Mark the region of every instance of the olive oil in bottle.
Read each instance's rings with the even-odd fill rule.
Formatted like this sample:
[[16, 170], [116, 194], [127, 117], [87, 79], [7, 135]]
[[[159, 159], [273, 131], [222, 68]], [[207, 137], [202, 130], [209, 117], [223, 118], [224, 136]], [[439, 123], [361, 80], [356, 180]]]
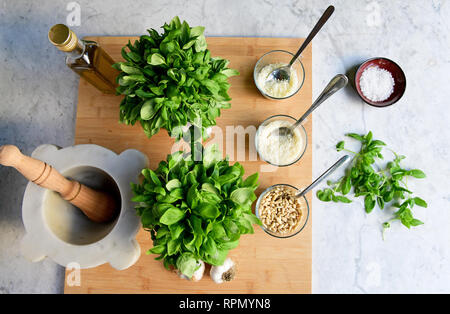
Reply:
[[79, 40], [73, 31], [63, 24], [57, 24], [52, 27], [48, 34], [49, 41], [60, 50], [66, 53], [66, 65], [82, 77], [91, 84], [104, 93], [113, 94], [117, 86], [116, 77], [121, 72], [111, 67], [115, 62], [96, 42], [92, 41]]

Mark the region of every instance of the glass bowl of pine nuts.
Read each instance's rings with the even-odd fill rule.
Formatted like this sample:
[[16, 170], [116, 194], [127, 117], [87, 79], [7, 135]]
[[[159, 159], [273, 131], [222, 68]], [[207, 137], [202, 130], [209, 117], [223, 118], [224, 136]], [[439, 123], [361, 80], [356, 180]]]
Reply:
[[256, 204], [255, 214], [261, 221], [263, 230], [270, 235], [277, 238], [287, 238], [295, 236], [303, 230], [307, 223], [309, 216], [309, 205], [305, 196], [298, 197], [294, 196], [300, 191], [297, 188], [288, 184], [276, 184], [271, 186], [261, 193]]

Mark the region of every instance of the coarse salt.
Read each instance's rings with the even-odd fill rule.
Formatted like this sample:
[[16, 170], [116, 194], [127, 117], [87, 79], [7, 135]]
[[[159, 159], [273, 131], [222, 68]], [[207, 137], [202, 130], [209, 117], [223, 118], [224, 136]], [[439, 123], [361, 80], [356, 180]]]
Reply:
[[390, 72], [377, 66], [371, 66], [366, 68], [361, 75], [359, 83], [361, 91], [365, 97], [372, 101], [377, 102], [383, 101], [389, 98], [393, 92], [395, 83], [393, 78]]

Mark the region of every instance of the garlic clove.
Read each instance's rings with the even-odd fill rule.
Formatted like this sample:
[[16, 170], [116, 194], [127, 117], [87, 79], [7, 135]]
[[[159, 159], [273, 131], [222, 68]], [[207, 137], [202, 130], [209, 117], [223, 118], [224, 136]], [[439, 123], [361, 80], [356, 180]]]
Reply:
[[231, 258], [227, 258], [223, 264], [224, 265], [216, 266], [212, 266], [210, 271], [210, 275], [214, 282], [215, 282], [219, 284], [221, 283], [230, 281], [234, 279], [236, 273], [236, 269], [235, 264]]
[[201, 260], [197, 262], [197, 265], [201, 264], [200, 265], [200, 266], [194, 273], [191, 279], [193, 281], [198, 281], [202, 279], [205, 269], [205, 263]]

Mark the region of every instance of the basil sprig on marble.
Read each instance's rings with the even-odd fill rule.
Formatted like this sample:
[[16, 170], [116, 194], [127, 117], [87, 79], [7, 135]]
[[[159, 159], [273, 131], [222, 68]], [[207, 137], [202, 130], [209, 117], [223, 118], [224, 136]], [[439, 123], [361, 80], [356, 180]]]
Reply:
[[256, 198], [255, 191], [258, 185], [258, 174], [256, 173], [243, 180], [244, 168], [238, 163], [230, 165], [227, 159], [222, 160], [222, 153], [218, 150], [216, 145], [209, 145], [202, 153], [202, 161], [193, 161], [190, 154], [186, 155], [181, 152], [168, 155], [167, 160], [161, 162], [156, 170], [144, 169], [142, 173], [144, 177], [142, 184], [132, 184], [132, 190], [134, 194], [133, 201], [139, 203], [136, 207], [137, 212], [141, 219], [143, 227], [150, 231], [154, 246], [147, 253], [158, 254], [157, 259], [163, 259], [166, 268], [174, 267], [190, 279], [196, 269], [199, 260], [217, 266], [223, 264], [229, 251], [238, 245], [241, 234], [254, 233], [252, 224], [261, 224], [259, 220], [252, 212], [251, 207]]
[[133, 125], [139, 120], [147, 137], [155, 135], [162, 128], [166, 129], [172, 137], [180, 139], [182, 135], [182, 127], [189, 123], [202, 128], [202, 135], [206, 137], [205, 129], [216, 124], [215, 120], [220, 114], [221, 109], [225, 109], [230, 107], [228, 91], [229, 87], [228, 77], [240, 74], [237, 70], [227, 68], [229, 61], [219, 58], [212, 58], [203, 34], [204, 30], [203, 26], [190, 27], [187, 22], [181, 22], [177, 16], [171, 22], [162, 26], [162, 35], [152, 28], [148, 30], [149, 35], [143, 35], [132, 45], [130, 41], [122, 50], [122, 55], [125, 60], [112, 66], [122, 72], [117, 77], [118, 88], [116, 93], [125, 95], [120, 105], [120, 122]]
[[391, 227], [392, 221], [399, 220], [405, 227], [417, 226], [424, 223], [413, 216], [412, 210], [415, 205], [423, 207], [427, 207], [427, 203], [419, 197], [413, 196], [413, 192], [408, 189], [407, 182], [407, 178], [412, 177], [421, 179], [426, 177], [425, 173], [418, 169], [404, 169], [400, 163], [406, 157], [389, 150], [394, 154], [394, 159], [388, 162], [384, 168], [379, 167], [376, 163], [376, 159], [383, 159], [382, 151], [386, 144], [382, 141], [373, 139], [373, 135], [370, 130], [367, 135], [361, 135], [353, 133], [346, 134], [349, 137], [358, 140], [361, 144], [361, 150], [357, 153], [345, 148], [345, 141], [340, 141], [336, 146], [337, 151], [345, 151], [354, 154], [353, 160], [348, 167], [344, 176], [335, 182], [328, 181], [328, 188], [318, 190], [316, 194], [319, 200], [327, 202], [331, 201], [338, 202], [349, 203], [352, 201], [345, 196], [350, 193], [353, 186], [354, 197], [364, 197], [364, 206], [367, 213], [371, 213], [377, 204], [380, 209], [384, 209], [387, 203], [390, 203], [391, 207], [396, 209], [393, 214], [393, 218], [383, 224], [383, 231]]

